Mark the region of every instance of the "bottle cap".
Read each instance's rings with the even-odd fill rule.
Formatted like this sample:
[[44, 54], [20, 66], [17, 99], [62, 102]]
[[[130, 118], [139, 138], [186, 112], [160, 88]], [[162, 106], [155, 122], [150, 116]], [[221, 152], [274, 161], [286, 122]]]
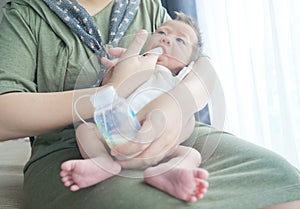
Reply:
[[114, 99], [116, 99], [117, 94], [116, 91], [113, 86], [107, 86], [107, 87], [102, 89], [94, 94], [90, 96], [90, 100], [94, 107], [97, 108], [102, 108], [113, 103]]

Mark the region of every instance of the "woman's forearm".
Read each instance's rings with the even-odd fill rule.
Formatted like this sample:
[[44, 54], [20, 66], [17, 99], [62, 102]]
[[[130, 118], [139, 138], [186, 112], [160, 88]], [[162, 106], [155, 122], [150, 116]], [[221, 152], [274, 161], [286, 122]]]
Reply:
[[[22, 137], [32, 136], [42, 134], [71, 124], [78, 119], [73, 112], [73, 102], [79, 97], [83, 95], [90, 95], [96, 92], [98, 89], [83, 89], [83, 90], [49, 93], [25, 93], [21, 92], [9, 93], [0, 96], [0, 141]], [[87, 118], [92, 117], [93, 111], [93, 107], [89, 101], [89, 97], [83, 97], [78, 104], [77, 108], [82, 118]]]

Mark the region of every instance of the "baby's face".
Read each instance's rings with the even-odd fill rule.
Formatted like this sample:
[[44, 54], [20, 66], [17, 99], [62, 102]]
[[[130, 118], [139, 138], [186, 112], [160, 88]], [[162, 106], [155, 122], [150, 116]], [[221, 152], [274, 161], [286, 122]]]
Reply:
[[177, 72], [181, 70], [184, 66], [188, 65], [191, 60], [192, 55], [194, 48], [197, 44], [197, 36], [193, 28], [185, 23], [177, 20], [173, 20], [165, 23], [159, 28], [155, 32], [151, 37], [148, 44], [147, 43], [146, 51], [160, 46], [163, 50], [163, 54], [158, 58], [157, 64], [163, 65], [171, 70], [173, 74], [177, 74]]

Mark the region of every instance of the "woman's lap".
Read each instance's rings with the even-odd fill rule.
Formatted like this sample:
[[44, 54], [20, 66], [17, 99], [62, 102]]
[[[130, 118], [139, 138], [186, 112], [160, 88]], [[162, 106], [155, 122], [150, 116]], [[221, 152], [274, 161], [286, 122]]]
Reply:
[[[72, 192], [67, 188], [63, 186], [59, 176], [61, 162], [73, 158], [79, 158], [80, 156], [77, 149], [67, 149], [58, 151], [49, 155], [30, 165], [25, 174], [24, 187], [27, 207], [31, 209], [51, 209], [55, 208], [60, 209], [70, 208], [75, 209], [81, 209], [120, 208], [124, 209], [141, 208], [145, 209], [182, 208], [200, 208], [204, 209], [219, 208], [246, 209], [259, 208], [274, 204], [300, 199], [300, 175], [298, 171], [292, 167], [284, 160], [277, 155], [225, 133], [212, 131], [206, 126], [202, 126], [197, 128], [190, 139], [184, 144], [192, 145], [200, 151], [203, 157], [203, 162], [201, 166], [207, 169], [210, 173], [209, 181], [210, 185], [208, 192], [204, 199], [192, 204], [185, 203], [170, 196], [144, 183], [142, 178], [128, 177], [129, 175], [113, 177], [99, 184], [89, 188], [83, 189], [77, 192]], [[142, 170], [135, 173], [136, 175], [142, 177]]]

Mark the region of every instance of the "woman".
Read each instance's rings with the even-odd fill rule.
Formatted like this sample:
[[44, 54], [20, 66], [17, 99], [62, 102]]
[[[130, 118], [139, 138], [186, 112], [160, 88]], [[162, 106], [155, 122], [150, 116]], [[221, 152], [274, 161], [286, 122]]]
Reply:
[[[72, 111], [73, 97], [95, 93], [99, 88], [87, 88], [74, 91], [78, 84], [76, 80], [89, 59], [95, 52], [83, 40], [78, 33], [67, 26], [68, 17], [59, 18], [52, 7], [40, 0], [13, 0], [5, 6], [3, 20], [0, 26], [0, 115], [0, 139], [4, 140], [27, 136], [37, 136], [32, 139], [32, 156], [24, 170], [24, 189], [27, 208], [33, 209], [48, 208], [154, 208], [185, 208], [186, 204], [142, 184], [140, 179], [116, 177], [90, 188], [73, 193], [64, 187], [59, 178], [60, 164], [64, 161], [80, 157], [74, 134]], [[243, 141], [227, 133], [219, 132], [208, 126], [198, 124], [186, 145], [195, 140], [194, 147], [201, 151], [207, 141], [218, 143], [213, 155], [201, 165], [210, 172], [210, 189], [205, 198], [190, 207], [205, 208], [260, 208], [283, 203], [273, 208], [299, 208], [299, 182], [299, 172], [278, 156], [265, 150]], [[186, 109], [181, 122], [177, 122], [180, 115], [173, 100], [164, 95], [143, 109], [141, 114], [148, 120], [156, 120], [146, 116], [157, 107], [169, 118], [165, 131], [137, 159], [126, 161], [123, 168], [135, 168], [154, 164], [162, 158], [163, 154], [149, 160], [144, 160], [155, 153], [158, 147], [166, 146], [166, 151], [175, 146], [174, 140], [181, 134], [189, 135], [188, 131], [182, 133], [177, 131], [182, 126], [191, 127], [189, 117], [202, 105], [196, 90], [198, 86], [191, 74], [190, 79], [192, 97], [188, 94], [180, 94], [181, 89], [173, 89], [171, 93], [194, 103], [193, 96], [198, 104]], [[169, 17], [158, 1], [142, 0], [132, 21], [126, 30], [125, 36], [134, 34], [142, 28], [152, 32]], [[93, 0], [87, 1], [79, 0], [80, 5], [85, 8], [101, 31], [103, 42], [108, 43], [110, 16], [115, 4], [111, 0], [101, 1]], [[81, 99], [79, 105], [80, 112], [84, 118], [92, 118], [93, 108], [89, 107], [88, 99]], [[144, 61], [133, 58], [130, 63], [133, 71], [141, 69]], [[138, 38], [128, 54], [140, 52], [141, 44]], [[124, 145], [129, 147], [124, 154], [129, 154], [145, 147]], [[124, 78], [116, 76], [111, 82], [118, 86]], [[130, 68], [125, 72], [117, 69], [117, 72], [130, 73]], [[58, 5], [69, 1], [58, 0]], [[119, 94], [126, 95], [127, 88]], [[210, 66], [205, 59], [204, 66]], [[153, 62], [148, 60], [149, 67]], [[79, 7], [73, 7], [75, 12]], [[68, 13], [67, 9], [62, 11]]]

